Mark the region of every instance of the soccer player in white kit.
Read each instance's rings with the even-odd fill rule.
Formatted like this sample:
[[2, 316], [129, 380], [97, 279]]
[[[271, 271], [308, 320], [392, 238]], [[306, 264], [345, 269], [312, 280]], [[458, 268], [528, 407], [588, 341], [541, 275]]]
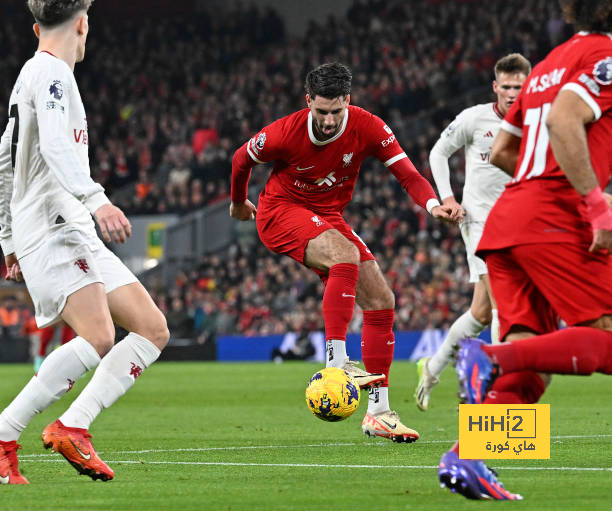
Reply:
[[[92, 379], [63, 415], [43, 430], [43, 445], [60, 453], [81, 473], [94, 479], [110, 480], [115, 474], [98, 456], [90, 440], [89, 426], [102, 409], [110, 406], [131, 387], [142, 371], [156, 360], [170, 337], [164, 316], [136, 278], [96, 235], [93, 214], [106, 241], [124, 242], [130, 234], [130, 224], [120, 209], [112, 205], [101, 187], [90, 178], [86, 115], [73, 73], [75, 63], [83, 60], [89, 26], [87, 12], [93, 0], [28, 0], [28, 5], [35, 19], [34, 30], [39, 40], [38, 52], [23, 66], [10, 97], [8, 124], [0, 143], [0, 241], [5, 257], [10, 280], [25, 281], [34, 303], [38, 327], [44, 327], [62, 319], [74, 329], [76, 337], [50, 354], [43, 362], [38, 372], [0, 415], [0, 484], [29, 484], [18, 470], [17, 440], [31, 419], [65, 394], [79, 377], [97, 366]], [[114, 321], [130, 333], [114, 346]]]
[[[460, 339], [476, 336], [490, 323], [493, 343], [499, 342], [499, 322], [485, 262], [475, 254], [489, 212], [511, 178], [509, 175], [489, 162], [491, 148], [504, 116], [517, 97], [525, 80], [531, 69], [529, 61], [520, 54], [514, 53], [501, 58], [494, 66], [493, 90], [497, 96], [497, 102], [477, 105], [463, 110], [443, 132], [430, 153], [430, 166], [443, 204], [465, 210], [465, 219], [460, 228], [466, 249], [471, 282], [475, 284], [471, 307], [452, 324], [443, 343], [433, 356], [422, 358], [417, 365], [419, 382], [415, 392], [416, 405], [423, 411], [428, 409], [433, 386], [438, 383], [440, 374], [451, 360]], [[461, 206], [454, 198], [450, 182], [449, 157], [462, 147], [465, 148], [466, 174]]]

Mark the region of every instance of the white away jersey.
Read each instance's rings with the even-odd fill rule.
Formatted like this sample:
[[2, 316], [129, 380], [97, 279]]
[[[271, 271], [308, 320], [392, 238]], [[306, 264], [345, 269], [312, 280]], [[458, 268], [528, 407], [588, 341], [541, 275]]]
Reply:
[[91, 214], [99, 207], [109, 202], [102, 187], [91, 179], [88, 156], [88, 139], [86, 115], [73, 73], [65, 62], [45, 52], [37, 52], [23, 67], [13, 89], [9, 103], [9, 121], [0, 144], [0, 241], [4, 254], [15, 252], [18, 257], [22, 257], [34, 250], [56, 229], [69, 226], [95, 234], [95, 228]]
[[495, 103], [488, 103], [474, 106], [463, 110], [443, 132], [430, 153], [430, 165], [441, 199], [452, 196], [449, 174], [448, 158], [460, 148], [465, 146], [466, 172], [462, 204], [466, 212], [466, 222], [484, 222], [491, 208], [503, 191], [505, 186], [512, 178], [504, 172], [489, 163], [491, 148], [499, 129], [503, 118]]

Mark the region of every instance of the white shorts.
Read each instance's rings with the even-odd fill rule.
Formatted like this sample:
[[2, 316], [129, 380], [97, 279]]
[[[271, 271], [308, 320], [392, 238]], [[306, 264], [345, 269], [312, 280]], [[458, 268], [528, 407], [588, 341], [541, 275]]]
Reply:
[[61, 229], [50, 235], [43, 245], [19, 260], [20, 266], [29, 292], [35, 307], [36, 322], [40, 329], [58, 321], [69, 296], [78, 290], [92, 283], [98, 282], [103, 283], [107, 294], [121, 286], [137, 282], [136, 276], [122, 263], [120, 259], [107, 248], [97, 236], [75, 229]]
[[460, 227], [466, 249], [467, 259], [470, 275], [469, 282], [476, 283], [480, 280], [480, 276], [483, 275], [488, 274], [486, 263], [480, 258], [475, 255], [475, 252], [483, 233], [485, 222], [463, 222]]

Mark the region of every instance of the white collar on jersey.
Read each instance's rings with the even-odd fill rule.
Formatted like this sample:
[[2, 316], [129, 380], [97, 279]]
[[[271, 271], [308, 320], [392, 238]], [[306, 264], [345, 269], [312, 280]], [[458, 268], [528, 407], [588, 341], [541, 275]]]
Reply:
[[[577, 33], [582, 36], [588, 35], [592, 33], [596, 33], [598, 32], [580, 31]], [[602, 34], [606, 35], [610, 38], [612, 39], [612, 33], [604, 32], [599, 32]]]
[[312, 112], [309, 112], [308, 117], [307, 123], [308, 133], [310, 139], [313, 144], [318, 145], [325, 145], [334, 141], [338, 139], [343, 133], [346, 127], [348, 120], [349, 112], [348, 105], [346, 110], [340, 131], [330, 139], [323, 141], [319, 141], [314, 135], [312, 128], [313, 119], [312, 118]]

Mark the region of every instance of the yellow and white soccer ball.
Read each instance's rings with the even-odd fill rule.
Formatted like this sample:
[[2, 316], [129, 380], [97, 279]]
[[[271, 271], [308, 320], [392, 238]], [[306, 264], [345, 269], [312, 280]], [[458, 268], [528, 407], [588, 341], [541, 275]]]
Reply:
[[350, 374], [339, 368], [330, 367], [317, 372], [312, 376], [306, 389], [306, 402], [311, 412], [320, 419], [327, 421], [338, 421], [346, 419], [358, 408], [360, 397], [359, 388]]

